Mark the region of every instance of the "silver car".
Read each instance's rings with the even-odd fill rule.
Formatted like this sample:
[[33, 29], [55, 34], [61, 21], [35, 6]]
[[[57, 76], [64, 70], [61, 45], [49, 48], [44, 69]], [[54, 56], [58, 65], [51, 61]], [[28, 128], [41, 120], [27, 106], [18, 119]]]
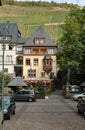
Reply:
[[85, 97], [83, 97], [82, 100], [79, 101], [77, 105], [77, 107], [78, 113], [82, 113], [85, 117]]
[[80, 94], [74, 94], [72, 98], [73, 98], [73, 100], [77, 101], [83, 99], [81, 98], [85, 97], [85, 92], [84, 92]]

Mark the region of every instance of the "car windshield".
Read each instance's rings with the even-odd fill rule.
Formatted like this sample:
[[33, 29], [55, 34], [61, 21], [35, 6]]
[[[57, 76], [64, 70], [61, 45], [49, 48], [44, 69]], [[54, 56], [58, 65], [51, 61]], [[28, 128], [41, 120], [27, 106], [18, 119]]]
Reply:
[[30, 90], [32, 91], [29, 91], [30, 94], [34, 94], [34, 91]]
[[4, 104], [7, 104], [5, 105], [10, 104], [10, 98], [5, 98], [4, 96]]

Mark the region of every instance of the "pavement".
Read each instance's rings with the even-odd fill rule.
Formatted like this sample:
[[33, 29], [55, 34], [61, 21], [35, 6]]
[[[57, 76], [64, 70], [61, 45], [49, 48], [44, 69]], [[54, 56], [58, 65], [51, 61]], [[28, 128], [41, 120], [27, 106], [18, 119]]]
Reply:
[[83, 116], [77, 114], [76, 103], [77, 105], [77, 103], [69, 99], [64, 99], [62, 95], [62, 91], [60, 90], [56, 90], [55, 92], [51, 92], [53, 93], [47, 97], [49, 98], [44, 99], [40, 99], [35, 102], [30, 103], [28, 102], [17, 102], [16, 113], [14, 116], [12, 116], [11, 120], [9, 120], [5, 121], [3, 126], [3, 130], [82, 130], [80, 129], [85, 130], [85, 120]]

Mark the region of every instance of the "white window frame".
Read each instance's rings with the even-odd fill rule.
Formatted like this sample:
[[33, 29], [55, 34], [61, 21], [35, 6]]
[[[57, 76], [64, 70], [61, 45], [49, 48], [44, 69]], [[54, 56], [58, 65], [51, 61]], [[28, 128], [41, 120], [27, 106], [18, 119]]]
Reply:
[[49, 48], [48, 50], [48, 54], [54, 54], [54, 49], [53, 48]]
[[31, 49], [29, 48], [25, 48], [25, 54], [31, 54]]
[[38, 66], [38, 59], [34, 59], [34, 66]]

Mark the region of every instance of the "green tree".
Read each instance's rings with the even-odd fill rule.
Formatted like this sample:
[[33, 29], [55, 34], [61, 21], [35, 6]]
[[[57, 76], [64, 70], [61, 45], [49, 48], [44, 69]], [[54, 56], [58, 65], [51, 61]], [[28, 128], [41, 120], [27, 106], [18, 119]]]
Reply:
[[[70, 11], [70, 12], [66, 18], [65, 23], [62, 27], [62, 29], [63, 35], [59, 41], [59, 43], [62, 47], [62, 53], [58, 53], [58, 63], [59, 63], [61, 68], [71, 68], [71, 69], [76, 71], [77, 72], [81, 72], [81, 71], [85, 72], [85, 7], [81, 9], [80, 8], [76, 8]], [[83, 67], [84, 70], [82, 70], [82, 65]]]
[[[5, 88], [7, 85], [11, 80], [11, 76], [7, 75], [4, 75], [4, 84]], [[0, 71], [0, 89], [1, 91], [2, 81], [2, 73]]]

